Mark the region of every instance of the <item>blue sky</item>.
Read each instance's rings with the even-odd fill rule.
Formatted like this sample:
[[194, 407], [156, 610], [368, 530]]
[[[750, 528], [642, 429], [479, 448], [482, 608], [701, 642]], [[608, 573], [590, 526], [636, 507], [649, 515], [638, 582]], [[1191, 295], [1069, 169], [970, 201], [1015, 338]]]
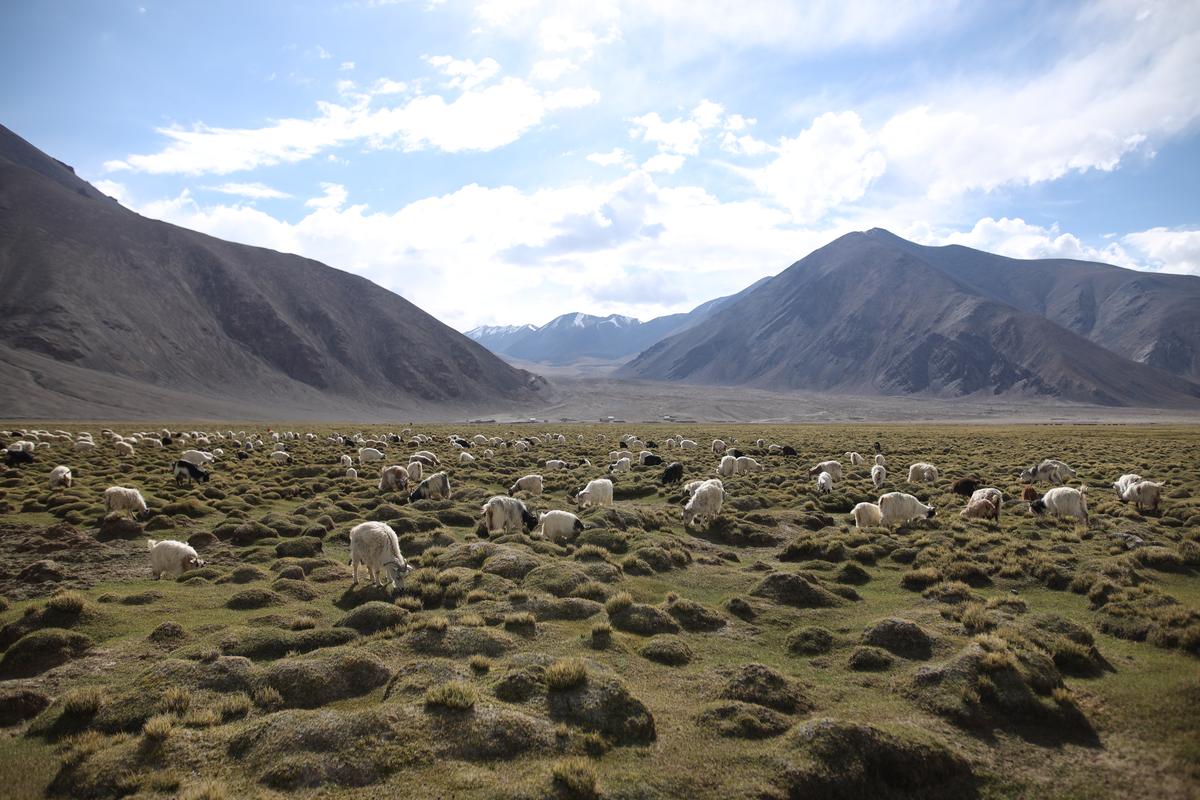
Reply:
[[369, 277], [464, 331], [477, 324], [542, 322], [567, 311], [626, 314], [645, 319], [739, 290], [847, 231], [881, 227], [928, 244], [960, 243], [1020, 257], [1076, 256], [1136, 268], [1200, 274], [1200, 2], [781, 2], [777, 0], [490, 0], [486, 2], [69, 2], [47, 0], [0, 9], [0, 121], [142, 214], [235, 240], [302, 254]]

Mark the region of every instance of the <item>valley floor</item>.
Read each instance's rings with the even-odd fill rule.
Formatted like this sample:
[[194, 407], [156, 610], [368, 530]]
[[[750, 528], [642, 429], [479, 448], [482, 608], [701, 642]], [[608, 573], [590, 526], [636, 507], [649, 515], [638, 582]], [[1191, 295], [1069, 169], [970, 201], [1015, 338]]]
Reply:
[[[296, 428], [318, 438], [284, 442], [294, 462], [274, 466], [263, 447], [239, 461], [228, 438], [208, 483], [176, 487], [169, 470], [186, 442], [121, 458], [92, 425], [99, 447], [86, 453], [60, 441], [35, 451], [36, 463], [0, 471], [0, 793], [7, 797], [140, 797], [739, 798], [1101, 798], [1200, 797], [1200, 427], [1193, 425], [718, 424], [418, 425], [451, 477], [452, 499], [416, 501], [377, 490], [372, 464], [350, 479], [338, 460], [356, 449], [325, 440], [332, 430], [381, 437], [399, 428], [345, 424]], [[746, 450], [765, 470], [725, 479], [726, 502], [714, 523], [684, 528], [682, 487], [660, 485], [661, 466], [614, 476], [614, 507], [580, 512], [586, 527], [573, 541], [551, 542], [520, 531], [488, 538], [479, 526], [480, 505], [526, 473], [545, 475], [545, 493], [524, 499], [533, 510], [576, 510], [568, 498], [602, 474], [622, 433], [640, 434], [648, 448], [684, 465], [684, 481], [713, 476], [717, 460], [707, 444], [717, 437]], [[1046, 455], [1068, 461], [1088, 488], [1090, 525], [1030, 515], [1016, 473]], [[363, 519], [387, 521], [414, 567], [398, 592], [351, 585], [347, 532]], [[879, 440], [890, 471], [883, 490], [911, 492], [938, 509], [935, 518], [890, 529], [855, 529], [848, 511], [877, 497], [866, 466], [852, 466], [845, 451], [871, 453]], [[145, 538], [191, 540], [207, 563], [175, 580], [151, 580]], [[1008, 497], [999, 522], [962, 520], [951, 482], [972, 473]], [[1111, 481], [1130, 471], [1167, 482], [1161, 510], [1142, 513], [1113, 496]], [[476, 462], [462, 464], [448, 434], [514, 438], [560, 432], [567, 442], [470, 449]], [[105, 519], [102, 494], [111, 484], [137, 487], [148, 500], [146, 520]], [[829, 494], [817, 494], [807, 467], [829, 457], [843, 460], [847, 475]], [[695, 413], [736, 403], [732, 394], [695, 392], [661, 413]], [[937, 464], [942, 476], [930, 486], [905, 483], [906, 466], [918, 460]], [[50, 492], [45, 477], [58, 462], [73, 467], [74, 486]], [[404, 464], [415, 446], [388, 442], [385, 463]], [[796, 447], [798, 458], [770, 454], [757, 440]], [[594, 413], [582, 383], [570, 414]], [[696, 450], [665, 447], [672, 434], [697, 440]], [[661, 417], [655, 390], [647, 390], [646, 417]], [[546, 470], [547, 459], [565, 459], [568, 470]]]

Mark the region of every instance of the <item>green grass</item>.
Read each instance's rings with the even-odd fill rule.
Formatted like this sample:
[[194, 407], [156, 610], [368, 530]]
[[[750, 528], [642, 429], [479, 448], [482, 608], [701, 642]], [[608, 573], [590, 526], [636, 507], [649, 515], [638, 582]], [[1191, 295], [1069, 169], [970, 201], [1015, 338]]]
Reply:
[[[982, 797], [1125, 797], [1153, 786], [1162, 797], [1186, 797], [1200, 781], [1197, 657], [1185, 649], [1200, 618], [1200, 582], [1194, 562], [1200, 543], [1200, 430], [1165, 426], [559, 426], [569, 442], [449, 468], [456, 495], [449, 502], [384, 509], [371, 480], [345, 481], [336, 462], [345, 448], [321, 442], [291, 442], [292, 468], [225, 458], [204, 487], [176, 488], [168, 475], [172, 452], [139, 449], [136, 461], [122, 464], [103, 448], [81, 455], [52, 448], [45, 460], [72, 465], [77, 481], [66, 503], [47, 506], [42, 473], [26, 469], [0, 486], [0, 524], [39, 532], [76, 513], [85, 536], [99, 523], [95, 502], [107, 484], [136, 485], [162, 514], [146, 537], [109, 543], [116, 557], [74, 569], [65, 593], [53, 595], [54, 583], [5, 588], [0, 621], [84, 633], [95, 648], [67, 665], [64, 687], [39, 674], [27, 679], [60, 699], [33, 726], [42, 731], [61, 713], [86, 730], [59, 738], [22, 732], [0, 739], [0, 779], [13, 797], [40, 796], [59, 772], [60, 753], [78, 752], [93, 787], [100, 778], [150, 796], [254, 796], [271, 764], [295, 755], [289, 727], [317, 711], [287, 707], [305, 699], [271, 687], [291, 668], [359, 652], [385, 665], [391, 678], [363, 695], [341, 694], [320, 708], [326, 724], [370, 731], [378, 713], [415, 732], [417, 744], [368, 757], [395, 769], [359, 788], [322, 776], [313, 792], [363, 797], [389, 791], [463, 797], [515, 795], [709, 797], [769, 794], [789, 751], [788, 735], [752, 740], [717, 735], [696, 722], [738, 667], [760, 663], [796, 682], [815, 709], [787, 716], [791, 726], [819, 717], [922, 732], [959, 750], [973, 764]], [[686, 480], [709, 475], [717, 460], [703, 448], [711, 438], [773, 441], [797, 446], [801, 459], [755, 455], [768, 471], [729, 479], [720, 525], [685, 532], [675, 489], [659, 490], [655, 468], [622, 475], [616, 509], [583, 512], [587, 529], [574, 548], [514, 536], [481, 544], [463, 518], [477, 519], [481, 503], [551, 456], [602, 464], [626, 428], [658, 441], [679, 431], [702, 443], [700, 451], [657, 450], [685, 465]], [[1045, 698], [1075, 704], [1101, 733], [1099, 748], [1045, 743], [1010, 729], [983, 740], [917, 705], [901, 690], [917, 669], [952, 658], [979, 635], [998, 635], [1051, 613], [1083, 628], [1110, 669], [1087, 671], [1091, 651], [1056, 634], [1042, 640], [1065, 682]], [[1091, 528], [1026, 516], [1007, 502], [999, 524], [962, 521], [947, 486], [957, 476], [975, 472], [1010, 496], [1020, 494], [1016, 470], [1050, 454], [1072, 463], [1090, 487]], [[876, 438], [885, 444], [890, 476], [884, 490], [911, 491], [938, 508], [938, 516], [894, 531], [856, 531], [843, 506], [876, 498], [867, 472], [851, 470], [832, 496], [817, 497], [806, 466], [852, 449], [868, 454]], [[346, 533], [352, 523], [387, 516], [414, 566], [398, 594], [350, 586]], [[651, 637], [612, 629], [606, 618], [637, 603], [663, 610], [715, 610], [725, 624], [674, 634], [691, 656], [669, 667], [641, 655]], [[649, 747], [623, 745], [573, 717], [565, 722], [556, 702], [593, 702], [618, 678], [653, 715], [657, 737]], [[847, 666], [866, 629], [891, 616], [915, 622], [934, 637], [932, 658], [926, 663], [899, 657], [884, 671], [853, 671]], [[188, 582], [150, 580], [144, 538], [184, 539], [211, 530], [225, 540], [200, 552], [210, 564]], [[750, 594], [767, 570], [805, 572], [829, 591], [852, 589], [859, 597], [831, 608], [792, 609]], [[278, 638], [283, 648], [255, 648], [247, 685], [225, 688], [172, 681], [153, 671], [164, 660], [214, 669], [253, 638]], [[1170, 484], [1161, 515], [1140, 515], [1116, 501], [1107, 485], [1128, 470]], [[410, 612], [399, 625], [347, 637], [330, 634], [335, 624], [372, 599]], [[554, 591], [604, 604], [546, 614], [550, 597], [522, 579], [530, 565], [555, 564]], [[438, 439], [428, 448], [452, 460], [446, 434], [527, 435], [542, 426], [417, 426]], [[529, 500], [533, 509], [571, 508], [565, 497], [593, 474], [546, 473], [546, 495]], [[501, 701], [492, 688], [515, 668], [533, 675], [532, 693], [522, 701]], [[944, 478], [932, 487], [905, 487], [906, 464], [920, 460], [938, 464]], [[532, 749], [495, 762], [470, 757], [471, 748], [515, 740]], [[324, 537], [316, 557], [278, 557], [276, 546], [303, 535]], [[229, 532], [249, 522], [266, 525], [262, 542], [230, 543]], [[1135, 533], [1153, 549], [1129, 556], [1118, 546], [1114, 533]], [[226, 743], [239, 737], [262, 744], [252, 757], [229, 758]], [[184, 752], [195, 773], [156, 765], [157, 753]], [[179, 624], [180, 635], [154, 642], [148, 634], [167, 620]], [[34, 560], [29, 553], [7, 553], [3, 573]], [[106, 722], [135, 709], [139, 720], [119, 731]], [[1144, 642], [1104, 632], [1137, 630], [1148, 625]], [[1006, 655], [997, 649], [988, 665], [1003, 672]], [[833, 523], [810, 531], [816, 511]], [[227, 580], [247, 565], [247, 583]], [[429, 708], [459, 709], [453, 714], [424, 714]]]

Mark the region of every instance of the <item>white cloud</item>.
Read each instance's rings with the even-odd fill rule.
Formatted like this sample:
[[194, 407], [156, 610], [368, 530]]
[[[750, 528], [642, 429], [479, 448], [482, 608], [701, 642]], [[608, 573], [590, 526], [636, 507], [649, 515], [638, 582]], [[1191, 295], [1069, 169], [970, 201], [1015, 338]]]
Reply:
[[311, 198], [304, 203], [306, 207], [321, 209], [339, 209], [345, 202], [349, 194], [343, 185], [322, 181], [321, 185], [323, 192], [322, 196]]
[[317, 45], [315, 52], [317, 57], [322, 60], [328, 60], [332, 58], [332, 54], [321, 45]]
[[566, 74], [577, 69], [577, 65], [567, 58], [553, 58], [538, 60], [531, 68], [530, 77], [534, 80], [542, 82], [554, 82]]
[[498, 74], [500, 70], [500, 64], [491, 58], [485, 58], [478, 62], [467, 59], [456, 59], [447, 55], [441, 56], [423, 56], [425, 61], [451, 79], [445, 84], [451, 88], [456, 88], [468, 90], [489, 80]]
[[630, 133], [633, 138], [658, 145], [659, 151], [681, 155], [697, 155], [706, 130], [718, 127], [724, 110], [722, 106], [706, 99], [697, 105], [687, 117], [679, 117], [669, 121], [663, 120], [657, 112], [651, 112], [631, 119], [632, 127]]
[[976, 222], [970, 231], [935, 236], [931, 243], [944, 244], [958, 244], [1014, 258], [1029, 259], [1066, 258], [1101, 262], [1134, 268], [1139, 265], [1114, 242], [1101, 249], [1086, 244], [1073, 234], [1060, 231], [1057, 223], [1044, 227], [1029, 223], [1019, 218], [997, 218], [985, 217]]
[[682, 155], [666, 153], [660, 153], [644, 161], [642, 165], [642, 169], [650, 173], [658, 172], [670, 174], [677, 172], [683, 165], [686, 159]]
[[127, 187], [121, 183], [115, 181], [104, 179], [91, 181], [92, 185], [98, 190], [104, 194], [114, 198], [123, 205], [129, 206], [130, 196]]
[[884, 173], [887, 163], [855, 112], [825, 113], [815, 119], [810, 127], [794, 138], [781, 138], [775, 159], [761, 168], [740, 170], [762, 191], [787, 208], [797, 221], [815, 222], [833, 207], [860, 199], [874, 180]]
[[1157, 227], [1144, 231], [1131, 233], [1121, 237], [1121, 242], [1130, 249], [1141, 256], [1147, 266], [1151, 269], [1170, 273], [1200, 275], [1200, 230], [1174, 230], [1163, 227]]
[[[492, 188], [469, 185], [449, 194], [417, 200], [391, 213], [371, 211], [338, 195], [338, 203], [312, 209], [293, 223], [246, 205], [201, 205], [189, 192], [138, 208], [141, 213], [232, 240], [300, 254], [364, 276], [401, 294], [450, 325], [523, 322], [545, 318], [547, 309], [578, 308], [604, 314], [625, 313], [646, 317], [688, 308], [720, 294], [738, 291], [754, 279], [777, 271], [837, 233], [791, 229], [787, 214], [754, 201], [723, 202], [699, 187], [661, 188], [645, 172], [634, 172], [607, 183], [569, 185], [524, 192], [508, 185]], [[618, 274], [660, 273], [662, 280], [641, 282], [648, 292], [636, 298], [596, 297], [594, 287], [610, 285]], [[460, 303], [462, 286], [493, 300], [484, 307]], [[515, 252], [538, 257], [513, 260]], [[578, 236], [590, 237], [579, 247]]]
[[371, 94], [381, 96], [404, 93], [408, 91], [408, 84], [404, 82], [384, 78], [380, 78], [371, 86]]
[[342, 61], [339, 66], [339, 71], [350, 71], [354, 70], [356, 65], [354, 61]]
[[601, 166], [615, 166], [620, 165], [624, 166], [633, 163], [630, 155], [624, 150], [618, 147], [606, 153], [592, 153], [585, 157], [586, 159]]
[[291, 195], [266, 185], [260, 182], [228, 182], [215, 186], [203, 187], [209, 191], [255, 199], [283, 199], [291, 197]]
[[[374, 94], [351, 95], [346, 103], [318, 102], [318, 116], [307, 119], [292, 118], [277, 120], [261, 128], [220, 128], [198, 124], [189, 129], [178, 126], [157, 129], [171, 142], [159, 152], [105, 162], [106, 171], [130, 170], [159, 174], [226, 174], [258, 167], [308, 160], [322, 151], [354, 142], [363, 142], [369, 149], [442, 150], [447, 152], [490, 151], [509, 144], [542, 122], [546, 115], [554, 111], [585, 107], [600, 101], [597, 91], [583, 86], [544, 92], [517, 78], [505, 78], [485, 86], [476, 85], [481, 75], [491, 72], [495, 62], [487, 58], [482, 62], [442, 62], [438, 68], [450, 71], [463, 90], [452, 101], [436, 94], [412, 96], [391, 107], [373, 107]], [[399, 87], [390, 81], [380, 87], [390, 94]]]
[[1070, 50], [1048, 69], [1023, 80], [942, 82], [926, 89], [927, 100], [894, 115], [880, 130], [880, 140], [892, 169], [900, 177], [923, 186], [932, 198], [949, 198], [972, 189], [988, 191], [1007, 184], [1032, 184], [1055, 180], [1071, 172], [1115, 169], [1130, 153], [1195, 125], [1200, 113], [1200, 17], [1195, 6], [1187, 11], [1164, 3], [1140, 8], [1117, 2], [1093, 4], [1082, 11], [1071, 29], [1082, 33], [1079, 50]]

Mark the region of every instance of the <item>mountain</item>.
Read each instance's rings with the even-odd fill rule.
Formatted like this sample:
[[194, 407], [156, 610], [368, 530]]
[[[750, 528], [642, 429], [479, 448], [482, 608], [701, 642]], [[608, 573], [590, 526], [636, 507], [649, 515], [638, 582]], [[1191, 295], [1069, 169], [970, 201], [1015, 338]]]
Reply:
[[915, 244], [878, 228], [869, 234], [897, 246], [985, 297], [1039, 315], [1129, 359], [1154, 366], [1194, 382], [1200, 381], [1200, 279], [1190, 276], [1142, 272], [1099, 263], [1064, 259], [1024, 260], [1009, 258], [959, 246], [932, 247]]
[[687, 329], [705, 319], [718, 308], [761, 285], [761, 280], [739, 294], [710, 300], [689, 312], [663, 316], [643, 322], [631, 317], [616, 315], [602, 317], [575, 312], [561, 315], [539, 328], [531, 325], [509, 326], [484, 326], [468, 331], [466, 335], [498, 354], [525, 361], [556, 365], [570, 364], [585, 359], [615, 361], [631, 357], [664, 338]]
[[506, 348], [526, 334], [537, 330], [536, 326], [527, 324], [523, 325], [495, 326], [480, 326], [466, 332], [467, 337], [477, 342], [494, 353], [503, 353]]
[[[1194, 319], [1182, 319], [1163, 291], [1191, 297], [1200, 289], [1200, 278], [1146, 275], [1106, 265], [1067, 261], [1016, 261], [964, 248], [924, 248], [879, 229], [846, 235], [819, 249], [688, 330], [656, 343], [619, 370], [618, 376], [699, 383], [889, 395], [921, 393], [944, 396], [1020, 394], [1108, 405], [1196, 405], [1200, 399], [1200, 385], [1115, 351], [1114, 341], [1147, 359], [1155, 352], [1195, 352]], [[1149, 320], [1126, 320], [1118, 308], [1136, 296]], [[1084, 323], [1087, 310], [1096, 310], [1112, 333]], [[1100, 341], [1093, 341], [1075, 330], [1086, 327]], [[1179, 340], [1171, 349], [1155, 343]]]
[[303, 257], [232, 243], [137, 215], [75, 176], [73, 171], [0, 125], [0, 335], [0, 405], [7, 416], [86, 416], [123, 417], [169, 413], [176, 420], [195, 414], [285, 417], [393, 418], [415, 414], [444, 416], [468, 409], [541, 402], [545, 381], [510, 365], [400, 297], [366, 280]]

